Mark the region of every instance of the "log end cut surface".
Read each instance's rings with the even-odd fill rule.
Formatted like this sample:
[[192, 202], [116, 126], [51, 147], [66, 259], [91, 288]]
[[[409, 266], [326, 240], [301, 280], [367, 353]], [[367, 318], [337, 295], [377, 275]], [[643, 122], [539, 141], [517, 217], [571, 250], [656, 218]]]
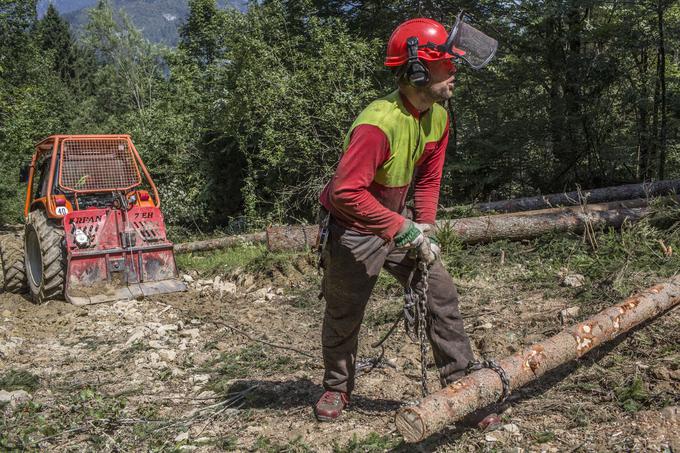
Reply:
[[406, 442], [412, 443], [422, 441], [425, 437], [425, 427], [422, 418], [411, 408], [406, 407], [397, 412], [395, 422], [397, 428], [404, 438]]

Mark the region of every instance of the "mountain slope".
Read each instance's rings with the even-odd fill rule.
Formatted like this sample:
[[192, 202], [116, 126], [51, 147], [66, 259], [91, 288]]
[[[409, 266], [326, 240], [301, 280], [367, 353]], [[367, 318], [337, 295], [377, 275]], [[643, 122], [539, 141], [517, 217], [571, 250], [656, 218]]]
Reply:
[[[188, 0], [110, 0], [114, 11], [123, 10], [137, 28], [141, 30], [144, 36], [151, 41], [172, 46], [177, 44], [179, 37], [178, 31], [179, 27], [185, 20], [189, 13]], [[96, 5], [99, 0], [40, 0], [38, 7], [38, 12], [41, 16], [51, 2], [71, 25], [76, 34], [80, 33], [88, 20], [88, 10]], [[223, 8], [236, 8], [244, 11], [246, 5], [245, 0], [218, 0], [218, 7]]]
[[98, 0], [39, 0], [37, 7], [38, 17], [42, 17], [45, 13], [50, 3], [54, 5], [59, 13], [62, 15], [85, 8], [91, 7], [96, 5]]

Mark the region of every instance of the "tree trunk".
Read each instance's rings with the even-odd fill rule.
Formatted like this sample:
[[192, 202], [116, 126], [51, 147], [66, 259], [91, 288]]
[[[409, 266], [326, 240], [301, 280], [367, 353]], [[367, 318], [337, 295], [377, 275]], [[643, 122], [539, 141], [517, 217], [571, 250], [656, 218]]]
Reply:
[[658, 0], [657, 5], [659, 39], [658, 50], [658, 76], [660, 91], [660, 100], [661, 104], [660, 121], [661, 121], [658, 141], [659, 146], [658, 161], [658, 177], [663, 179], [665, 172], [666, 149], [667, 141], [667, 117], [666, 110], [667, 110], [666, 99], [665, 58], [664, 13], [664, 5], [662, 0]]
[[[668, 180], [637, 184], [632, 184], [581, 191], [589, 203], [599, 203], [617, 200], [626, 200], [663, 195], [675, 192], [680, 192], [680, 180]], [[578, 192], [561, 193], [483, 203], [474, 206], [480, 211], [515, 212], [550, 208], [558, 206], [571, 206], [580, 204]], [[442, 212], [450, 212], [454, 208], [443, 208]]]
[[[523, 239], [532, 238], [551, 232], [582, 232], [588, 223], [595, 229], [611, 226], [618, 228], [626, 221], [635, 222], [651, 213], [646, 200], [640, 199], [600, 204], [515, 213], [437, 221], [437, 227], [441, 230], [450, 230], [465, 243], [476, 243], [504, 239]], [[275, 226], [267, 229], [267, 244], [270, 251], [302, 250], [314, 247], [318, 230], [316, 225], [309, 226]]]
[[[611, 340], [641, 323], [680, 304], [680, 278], [676, 277], [666, 283], [655, 286], [616, 305], [603, 311], [589, 319], [566, 329], [554, 336], [527, 348], [522, 352], [501, 360], [499, 364], [509, 377], [510, 391], [518, 388], [563, 364], [580, 357], [601, 344]], [[428, 396], [417, 405], [403, 408], [397, 412], [395, 421], [397, 428], [407, 442], [418, 442], [474, 411], [497, 401], [502, 396], [503, 388], [499, 374], [489, 369], [481, 369]]]
[[641, 78], [639, 98], [637, 102], [638, 120], [638, 166], [637, 173], [640, 180], [647, 180], [651, 178], [650, 165], [653, 145], [650, 136], [649, 113], [647, 105], [647, 88], [644, 81], [647, 71], [648, 61], [646, 48], [642, 48], [638, 66]]

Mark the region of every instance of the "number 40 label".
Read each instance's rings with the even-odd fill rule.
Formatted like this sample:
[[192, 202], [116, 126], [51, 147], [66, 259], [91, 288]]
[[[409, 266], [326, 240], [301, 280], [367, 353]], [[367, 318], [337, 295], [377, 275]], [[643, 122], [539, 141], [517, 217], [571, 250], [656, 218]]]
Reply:
[[56, 207], [56, 214], [59, 215], [64, 216], [68, 214], [68, 208], [64, 206], [58, 206], [60, 207]]

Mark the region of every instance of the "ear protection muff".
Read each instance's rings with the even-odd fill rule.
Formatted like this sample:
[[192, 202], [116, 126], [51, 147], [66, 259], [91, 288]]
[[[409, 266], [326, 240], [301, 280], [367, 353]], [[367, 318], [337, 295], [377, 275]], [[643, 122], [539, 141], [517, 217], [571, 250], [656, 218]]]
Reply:
[[424, 87], [428, 85], [430, 81], [430, 74], [428, 69], [424, 63], [418, 58], [418, 37], [409, 37], [407, 41], [408, 58], [405, 71], [405, 77], [410, 84], [415, 87]]

